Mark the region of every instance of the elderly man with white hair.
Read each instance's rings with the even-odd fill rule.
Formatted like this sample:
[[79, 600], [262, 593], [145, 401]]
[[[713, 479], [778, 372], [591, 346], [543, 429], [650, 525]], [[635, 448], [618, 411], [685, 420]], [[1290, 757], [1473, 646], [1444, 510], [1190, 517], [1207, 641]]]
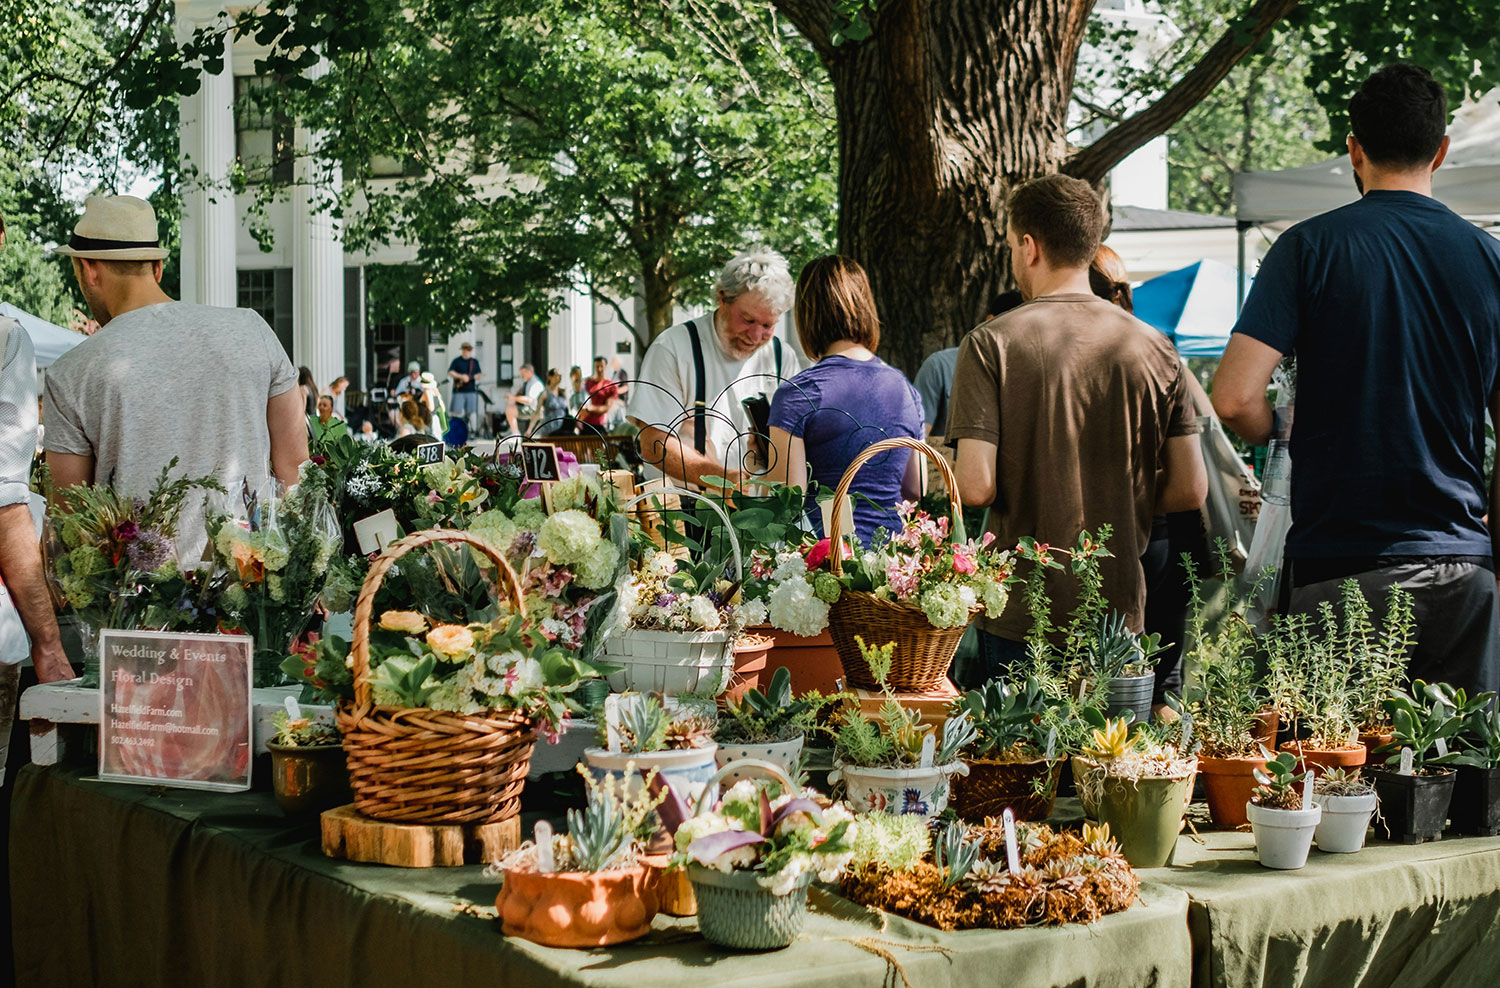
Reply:
[[743, 473], [753, 472], [750, 433], [755, 425], [745, 403], [767, 402], [781, 382], [802, 370], [802, 356], [773, 335], [777, 322], [792, 303], [794, 285], [783, 256], [770, 250], [755, 250], [735, 256], [722, 270], [716, 284], [717, 306], [712, 313], [666, 329], [648, 348], [630, 390], [628, 416], [640, 429], [640, 451], [645, 462], [679, 483], [700, 484], [703, 477], [718, 477], [738, 485]]

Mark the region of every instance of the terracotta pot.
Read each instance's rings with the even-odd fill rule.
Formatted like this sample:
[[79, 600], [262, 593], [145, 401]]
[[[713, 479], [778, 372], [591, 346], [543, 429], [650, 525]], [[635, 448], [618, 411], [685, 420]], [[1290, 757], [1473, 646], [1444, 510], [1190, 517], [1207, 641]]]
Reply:
[[1389, 730], [1379, 732], [1362, 732], [1359, 736], [1359, 743], [1365, 747], [1367, 752], [1366, 763], [1371, 764], [1382, 763], [1385, 756], [1375, 756], [1376, 749], [1392, 741], [1393, 735]]
[[773, 652], [777, 664], [788, 668], [792, 677], [792, 688], [796, 694], [815, 689], [825, 694], [837, 691], [844, 675], [833, 640], [827, 631], [813, 637], [802, 637], [775, 628], [769, 625], [760, 625], [745, 630], [758, 634], [771, 636], [775, 641]]
[[767, 656], [776, 644], [776, 640], [769, 635], [751, 634], [737, 638], [734, 647], [734, 669], [728, 689], [717, 698], [722, 709], [730, 701], [739, 703], [748, 689], [759, 689], [761, 677], [767, 666]]
[[[951, 803], [961, 818], [970, 822], [981, 823], [988, 817], [1000, 817], [1008, 806], [1012, 810], [1016, 819], [1023, 821], [1042, 821], [1050, 816], [1054, 808], [1063, 759], [1049, 764], [1043, 759], [1004, 762], [990, 759], [968, 760], [969, 775], [952, 777]], [[1045, 779], [1044, 789], [1038, 794], [1034, 785], [1037, 779]]]
[[1274, 749], [1279, 726], [1279, 711], [1273, 706], [1260, 711], [1254, 716], [1256, 726], [1252, 729], [1252, 737], [1255, 742], [1269, 749]]
[[666, 915], [681, 917], [696, 915], [697, 907], [692, 885], [685, 869], [669, 869], [670, 854], [638, 855], [638, 862], [644, 867], [648, 885], [657, 895], [658, 911]]
[[1311, 769], [1317, 777], [1329, 768], [1358, 768], [1366, 763], [1367, 749], [1361, 744], [1354, 744], [1332, 749], [1314, 748], [1304, 742], [1293, 740], [1281, 744], [1278, 750], [1291, 752], [1299, 757], [1298, 774]]
[[496, 899], [504, 933], [548, 946], [561, 947], [593, 947], [625, 942], [645, 936], [658, 909], [656, 892], [648, 885], [644, 867], [637, 865], [631, 868], [597, 873], [578, 872], [540, 873], [528, 870], [504, 870], [503, 885]]
[[267, 742], [271, 757], [273, 794], [279, 807], [290, 817], [312, 815], [353, 801], [345, 753], [341, 744], [309, 746], [283, 746]]
[[1199, 772], [1203, 779], [1206, 798], [1212, 820], [1218, 826], [1228, 828], [1242, 827], [1249, 823], [1246, 807], [1257, 784], [1253, 772], [1263, 766], [1265, 760], [1257, 756], [1233, 758], [1217, 758], [1199, 755]]

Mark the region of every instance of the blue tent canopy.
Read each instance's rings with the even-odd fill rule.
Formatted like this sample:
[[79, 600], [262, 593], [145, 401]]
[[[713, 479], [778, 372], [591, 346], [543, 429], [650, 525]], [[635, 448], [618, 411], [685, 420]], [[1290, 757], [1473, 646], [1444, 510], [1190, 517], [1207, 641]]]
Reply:
[[1134, 315], [1165, 333], [1183, 357], [1216, 357], [1222, 355], [1237, 317], [1237, 273], [1235, 268], [1213, 260], [1205, 259], [1178, 270], [1166, 273], [1143, 283], [1133, 291]]

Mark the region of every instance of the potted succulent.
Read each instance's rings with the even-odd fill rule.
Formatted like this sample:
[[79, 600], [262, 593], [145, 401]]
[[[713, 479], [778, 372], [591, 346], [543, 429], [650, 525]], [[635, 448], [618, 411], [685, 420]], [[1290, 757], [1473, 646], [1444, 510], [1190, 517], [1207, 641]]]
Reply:
[[713, 718], [686, 708], [667, 711], [658, 696], [621, 696], [615, 737], [612, 742], [608, 716], [596, 716], [598, 746], [584, 749], [584, 760], [596, 777], [607, 774], [626, 779], [633, 793], [640, 785], [639, 774], [654, 768], [663, 779], [686, 797], [696, 797], [716, 771], [716, 744], [712, 739], [716, 724]]
[[1457, 752], [1446, 752], [1448, 740], [1456, 734], [1462, 722], [1449, 702], [1453, 694], [1444, 684], [1429, 684], [1417, 679], [1410, 693], [1399, 692], [1383, 701], [1392, 723], [1392, 740], [1377, 750], [1386, 763], [1369, 771], [1378, 793], [1385, 832], [1390, 838], [1402, 843], [1416, 843], [1439, 838], [1444, 828], [1456, 778], [1455, 772], [1446, 766], [1457, 760]]
[[798, 935], [805, 921], [807, 889], [814, 877], [826, 882], [836, 881], [849, 863], [858, 826], [849, 812], [836, 804], [825, 809], [798, 792], [781, 770], [768, 762], [741, 762], [721, 769], [715, 782], [732, 768], [742, 773], [753, 768], [771, 776], [774, 781], [743, 779], [732, 786], [712, 809], [707, 791], [698, 800], [695, 815], [681, 822], [674, 832], [675, 865], [686, 868], [697, 900], [699, 928], [710, 943], [734, 949], [764, 950], [788, 946]]
[[951, 776], [969, 771], [958, 755], [975, 740], [975, 729], [966, 711], [945, 720], [940, 736], [931, 724], [922, 724], [920, 714], [902, 707], [884, 685], [896, 644], [871, 649], [858, 635], [855, 640], [871, 670], [873, 680], [886, 690], [886, 702], [874, 719], [857, 710], [846, 713], [835, 740], [835, 770], [828, 776], [831, 782], [844, 782], [847, 802], [858, 812], [912, 813], [931, 818], [947, 807]]
[[1451, 826], [1458, 833], [1492, 837], [1500, 832], [1500, 710], [1481, 708], [1471, 710], [1464, 716], [1461, 729], [1455, 740], [1459, 751], [1454, 761], [1457, 773], [1450, 810]]
[[1192, 792], [1197, 759], [1180, 753], [1176, 746], [1158, 740], [1149, 729], [1132, 730], [1124, 717], [1109, 721], [1105, 727], [1094, 730], [1091, 740], [1073, 760], [1080, 800], [1095, 809], [1097, 817], [1116, 836], [1128, 862], [1135, 868], [1159, 867], [1170, 863]]
[[1247, 811], [1253, 829], [1258, 859], [1264, 867], [1293, 871], [1305, 866], [1315, 830], [1323, 812], [1318, 805], [1308, 802], [1298, 790], [1297, 760], [1292, 753], [1283, 751], [1273, 757], [1263, 748], [1264, 770], [1258, 770], [1255, 776], [1260, 785], [1254, 792]]
[[293, 717], [283, 709], [273, 717], [274, 736], [266, 742], [271, 755], [273, 793], [278, 806], [289, 816], [309, 815], [352, 802], [353, 798], [341, 734], [336, 725], [302, 717]]
[[[790, 670], [780, 666], [773, 675], [765, 693], [753, 688], [746, 690], [741, 701], [730, 700], [727, 705], [728, 717], [720, 717], [715, 735], [718, 744], [716, 759], [720, 768], [741, 759], [755, 759], [775, 763], [789, 776], [796, 772], [806, 734], [815, 712], [809, 700], [793, 698]], [[726, 778], [731, 783], [739, 782], [741, 777], [732, 771]]]
[[1066, 756], [1058, 757], [1061, 747], [1057, 725], [1065, 702], [1049, 695], [1034, 675], [1013, 686], [992, 679], [982, 689], [972, 690], [954, 704], [953, 714], [967, 713], [976, 733], [975, 740], [964, 753], [969, 774], [953, 778], [952, 802], [960, 818], [980, 823], [989, 817], [998, 817], [1008, 807], [1019, 820], [1045, 820], [1053, 810], [1061, 767]]
[[1363, 847], [1371, 818], [1378, 805], [1378, 798], [1373, 783], [1361, 776], [1360, 770], [1330, 769], [1315, 780], [1313, 801], [1322, 809], [1322, 816], [1316, 827], [1315, 840], [1320, 851], [1331, 853], [1355, 853]]
[[1114, 612], [1102, 618], [1083, 656], [1083, 667], [1086, 676], [1104, 688], [1106, 718], [1115, 718], [1131, 711], [1139, 722], [1150, 717], [1156, 658], [1163, 649], [1159, 634], [1136, 634], [1127, 628], [1124, 615]]
[[623, 778], [611, 776], [596, 777], [581, 769], [588, 792], [585, 808], [567, 810], [567, 835], [540, 834], [543, 843], [527, 843], [500, 861], [503, 883], [496, 900], [504, 934], [555, 947], [593, 947], [630, 941], [648, 933], [658, 908], [657, 897], [638, 858], [637, 835], [652, 828], [647, 822], [661, 797], [651, 795], [651, 786], [637, 787], [632, 795]]

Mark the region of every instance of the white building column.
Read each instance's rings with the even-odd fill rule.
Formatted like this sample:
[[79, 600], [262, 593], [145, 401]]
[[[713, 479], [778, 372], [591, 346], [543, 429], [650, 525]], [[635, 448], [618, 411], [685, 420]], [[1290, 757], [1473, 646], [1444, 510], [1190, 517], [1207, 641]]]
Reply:
[[580, 366], [586, 378], [592, 373], [592, 356], [594, 320], [592, 299], [589, 295], [570, 288], [564, 295], [564, 305], [549, 319], [547, 367], [537, 367], [538, 373], [544, 377], [548, 368], [556, 367], [567, 382], [571, 366]]
[[[180, 140], [183, 170], [196, 169], [196, 177], [184, 184], [180, 255], [182, 300], [217, 306], [234, 306], [237, 300], [236, 261], [237, 220], [233, 195], [226, 181], [236, 153], [233, 108], [233, 80], [229, 33], [224, 37], [224, 64], [218, 75], [204, 73], [199, 91], [179, 100]], [[187, 40], [197, 28], [218, 21], [219, 5], [190, 2], [178, 4], [175, 22], [179, 41]]]
[[[292, 199], [293, 361], [310, 369], [321, 391], [345, 371], [345, 346], [344, 253], [336, 222], [319, 203], [339, 188], [342, 172], [336, 164], [305, 154], [321, 137], [298, 126], [296, 132], [297, 161]], [[308, 72], [309, 77], [318, 78], [327, 72], [327, 61], [321, 61]]]

